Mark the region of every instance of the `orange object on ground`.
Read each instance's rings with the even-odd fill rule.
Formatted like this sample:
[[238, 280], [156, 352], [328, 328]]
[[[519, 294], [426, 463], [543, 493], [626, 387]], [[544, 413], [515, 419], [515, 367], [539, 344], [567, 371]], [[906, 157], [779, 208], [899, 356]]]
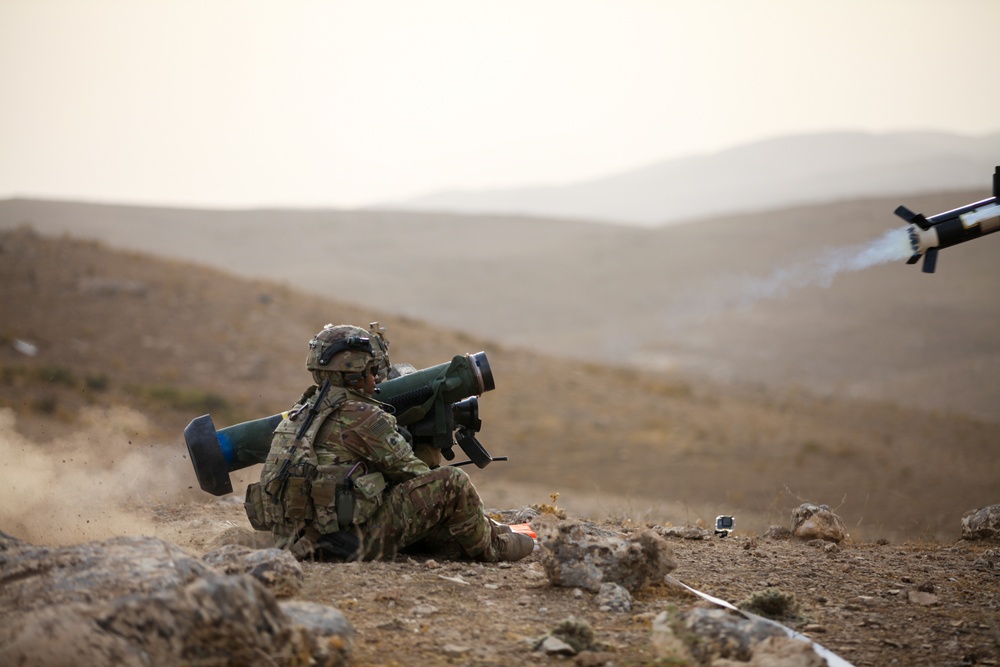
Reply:
[[533, 539], [537, 539], [537, 534], [533, 531], [528, 523], [517, 524], [509, 525], [512, 531], [528, 535]]

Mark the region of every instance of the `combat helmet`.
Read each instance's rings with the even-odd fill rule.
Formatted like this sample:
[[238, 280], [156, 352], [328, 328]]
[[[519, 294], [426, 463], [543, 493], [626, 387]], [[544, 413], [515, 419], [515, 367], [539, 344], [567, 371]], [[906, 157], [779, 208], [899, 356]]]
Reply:
[[328, 324], [310, 340], [306, 366], [318, 384], [328, 379], [334, 384], [340, 386], [357, 381], [367, 372], [373, 373], [382, 380], [389, 367], [387, 351], [388, 343], [376, 322], [370, 332], [354, 325], [336, 325]]

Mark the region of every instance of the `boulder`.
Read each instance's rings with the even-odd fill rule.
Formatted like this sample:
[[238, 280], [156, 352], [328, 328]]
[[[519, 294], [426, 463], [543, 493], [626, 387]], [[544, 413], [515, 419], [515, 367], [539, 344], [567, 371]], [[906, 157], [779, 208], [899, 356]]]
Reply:
[[19, 614], [54, 605], [103, 602], [130, 595], [151, 595], [161, 591], [177, 589], [215, 571], [211, 566], [177, 546], [152, 537], [119, 537], [103, 541], [63, 547], [36, 546], [21, 541], [5, 542], [8, 546], [0, 552], [0, 581], [6, 582], [0, 589], [0, 622], [4, 616], [4, 610], [17, 610]]
[[1000, 504], [969, 511], [961, 519], [962, 533], [962, 538], [970, 540], [1000, 539]]
[[756, 645], [770, 637], [785, 637], [783, 628], [758, 619], [751, 619], [725, 609], [696, 607], [682, 612], [675, 611], [663, 612], [654, 620], [652, 642], [657, 649], [659, 657], [685, 660], [689, 654], [697, 664], [711, 664], [713, 660], [728, 659], [744, 662], [751, 660]]
[[347, 664], [353, 645], [353, 630], [338, 610], [315, 605], [303, 608], [301, 603], [290, 603], [287, 610], [254, 575], [226, 573], [172, 544], [150, 537], [126, 537], [59, 548], [39, 547], [0, 534], [0, 615], [0, 664], [30, 664], [45, 667], [108, 664], [151, 667], [185, 664], [195, 667], [222, 667], [248, 664], [337, 666]]
[[792, 535], [797, 538], [805, 540], [811, 540], [818, 539], [838, 543], [844, 540], [848, 535], [845, 524], [841, 518], [830, 510], [829, 506], [804, 503], [794, 510], [792, 514]]
[[276, 597], [283, 598], [293, 597], [300, 591], [305, 578], [301, 565], [290, 552], [276, 548], [254, 549], [239, 545], [228, 545], [204, 555], [203, 560], [226, 574], [248, 574], [267, 587]]
[[767, 638], [757, 644], [754, 648], [752, 656], [748, 662], [725, 659], [720, 659], [713, 662], [711, 667], [827, 667], [828, 662], [816, 652], [808, 641], [784, 637], [776, 636]]
[[629, 534], [609, 536], [588, 531], [585, 523], [574, 521], [554, 522], [537, 520], [532, 524], [537, 533], [542, 553], [541, 561], [550, 583], [560, 586], [577, 587], [595, 593], [600, 592], [602, 583], [616, 583], [633, 593], [649, 584], [660, 581], [677, 567], [673, 551], [666, 540], [651, 530], [641, 529]]

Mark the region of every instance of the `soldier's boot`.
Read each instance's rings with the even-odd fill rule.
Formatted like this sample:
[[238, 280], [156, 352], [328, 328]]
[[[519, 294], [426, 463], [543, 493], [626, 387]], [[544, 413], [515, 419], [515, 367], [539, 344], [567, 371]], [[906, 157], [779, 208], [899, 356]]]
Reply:
[[516, 532], [498, 533], [494, 531], [490, 546], [486, 553], [487, 559], [497, 563], [503, 561], [510, 562], [517, 561], [531, 554], [534, 549], [534, 541], [530, 536]]
[[493, 528], [496, 532], [501, 534], [506, 533], [512, 532], [510, 525], [496, 522], [492, 520], [490, 522]]

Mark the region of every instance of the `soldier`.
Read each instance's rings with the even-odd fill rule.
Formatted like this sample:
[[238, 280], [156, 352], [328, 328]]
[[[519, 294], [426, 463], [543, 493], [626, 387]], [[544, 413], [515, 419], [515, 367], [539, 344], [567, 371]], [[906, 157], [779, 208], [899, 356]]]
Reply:
[[394, 420], [373, 397], [376, 383], [389, 371], [388, 342], [375, 324], [369, 331], [351, 325], [327, 326], [310, 341], [306, 365], [316, 383], [302, 397], [276, 430], [258, 485], [251, 490], [263, 511], [262, 523], [274, 533], [279, 547], [289, 549], [298, 559], [369, 560], [387, 557], [419, 541], [456, 544], [465, 556], [489, 562], [518, 560], [533, 552], [534, 540], [486, 518], [481, 500], [468, 475], [456, 466], [432, 467], [416, 456]]

